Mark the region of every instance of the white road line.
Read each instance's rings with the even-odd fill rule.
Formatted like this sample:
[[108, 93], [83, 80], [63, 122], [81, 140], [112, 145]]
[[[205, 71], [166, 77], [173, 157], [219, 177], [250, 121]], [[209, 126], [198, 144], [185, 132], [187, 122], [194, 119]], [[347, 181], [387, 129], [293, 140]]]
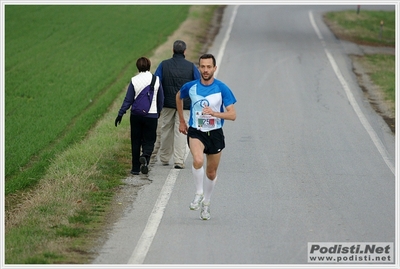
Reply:
[[176, 181], [178, 175], [180, 170], [176, 169], [171, 169], [166, 180], [158, 198], [154, 207], [149, 217], [145, 228], [139, 240], [137, 245], [132, 254], [127, 264], [142, 264], [146, 256], [151, 245], [155, 235], [157, 231], [165, 210], [166, 206], [168, 202]]
[[[175, 183], [180, 171], [179, 169], [171, 169], [169, 173], [162, 189], [157, 200], [149, 217], [145, 228], [127, 264], [142, 264], [146, 257], [155, 235], [164, 213], [166, 207], [172, 193]], [[217, 59], [221, 60], [223, 56], [226, 45], [229, 39], [233, 23], [237, 12], [238, 6], [235, 6], [230, 22], [229, 27], [226, 33], [218, 54]], [[187, 149], [185, 159], [187, 158], [189, 151], [188, 147]], [[215, 76], [218, 71], [217, 69]]]
[[[151, 213], [149, 217], [145, 228], [127, 264], [142, 264], [146, 257], [155, 235], [157, 231], [167, 205], [173, 190], [175, 183], [181, 169], [174, 169], [173, 167], [170, 171], [165, 182], [156, 202]], [[187, 148], [184, 159], [186, 159], [190, 150]]]
[[374, 130], [361, 110], [350, 89], [347, 83], [333, 57], [327, 48], [322, 36], [314, 20], [313, 16], [312, 11], [309, 11], [309, 18], [312, 25], [317, 35], [322, 42], [323, 47], [326, 54], [336, 75], [340, 82], [345, 92], [350, 103], [358, 117], [363, 126], [366, 130], [374, 144], [378, 150], [386, 164], [393, 174], [395, 174], [395, 170], [394, 166], [390, 160], [389, 155], [387, 151], [382, 142]]
[[217, 65], [217, 69], [214, 74], [214, 77], [217, 77], [218, 72], [220, 68], [220, 64], [221, 64], [225, 49], [227, 43], [230, 37], [230, 35], [232, 28], [237, 12], [239, 6], [235, 6], [231, 17], [227, 32], [226, 32], [223, 40], [218, 53], [216, 56]]

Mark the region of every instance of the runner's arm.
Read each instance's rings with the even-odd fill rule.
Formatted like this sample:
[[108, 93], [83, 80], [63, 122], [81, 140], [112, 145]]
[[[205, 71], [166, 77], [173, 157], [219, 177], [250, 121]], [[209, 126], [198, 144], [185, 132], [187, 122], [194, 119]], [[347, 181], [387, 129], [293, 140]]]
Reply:
[[210, 115], [214, 117], [220, 118], [226, 120], [230, 120], [234, 121], [236, 118], [236, 113], [235, 108], [233, 104], [230, 105], [226, 107], [226, 111], [222, 112], [217, 112], [213, 111], [210, 107], [207, 107], [203, 108], [203, 113], [206, 114]]
[[176, 95], [176, 105], [178, 113], [180, 123], [179, 126], [179, 132], [184, 133], [182, 134], [187, 134], [188, 128], [187, 124], [186, 124], [183, 112], [183, 99], [181, 99], [180, 95], [180, 91], [178, 91]]

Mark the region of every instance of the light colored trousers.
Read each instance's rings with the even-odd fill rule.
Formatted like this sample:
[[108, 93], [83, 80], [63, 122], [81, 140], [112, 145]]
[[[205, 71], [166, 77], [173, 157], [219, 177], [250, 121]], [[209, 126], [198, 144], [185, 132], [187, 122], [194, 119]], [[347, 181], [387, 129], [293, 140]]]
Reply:
[[[173, 155], [174, 164], [184, 164], [184, 159], [187, 147], [187, 136], [179, 132], [179, 116], [177, 110], [172, 108], [166, 108], [164, 107], [161, 112], [161, 114], [158, 122], [157, 139], [153, 153], [152, 158], [156, 158], [158, 152], [160, 160], [163, 164], [167, 164]], [[183, 110], [185, 120], [187, 123], [190, 115], [190, 110]]]

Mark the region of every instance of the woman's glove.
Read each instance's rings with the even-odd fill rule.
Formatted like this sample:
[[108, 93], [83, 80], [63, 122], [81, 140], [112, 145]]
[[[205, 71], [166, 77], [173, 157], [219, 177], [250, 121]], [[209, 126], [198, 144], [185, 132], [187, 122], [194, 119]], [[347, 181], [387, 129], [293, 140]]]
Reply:
[[122, 118], [123, 117], [118, 115], [116, 119], [115, 120], [115, 125], [117, 128], [117, 125], [121, 123]]

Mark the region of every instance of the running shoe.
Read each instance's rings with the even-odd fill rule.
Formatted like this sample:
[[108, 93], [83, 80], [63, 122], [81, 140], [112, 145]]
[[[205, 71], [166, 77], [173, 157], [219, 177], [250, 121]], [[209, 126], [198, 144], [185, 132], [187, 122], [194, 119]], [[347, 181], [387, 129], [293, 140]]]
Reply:
[[141, 158], [140, 156], [139, 162], [141, 163], [140, 170], [143, 174], [147, 174], [148, 172], [148, 167], [146, 158], [143, 155]]
[[209, 220], [210, 218], [210, 211], [209, 206], [211, 205], [202, 203], [200, 217], [200, 219], [205, 220]]
[[190, 205], [190, 210], [199, 210], [202, 202], [204, 199], [204, 195], [202, 194], [196, 194], [193, 200]]

